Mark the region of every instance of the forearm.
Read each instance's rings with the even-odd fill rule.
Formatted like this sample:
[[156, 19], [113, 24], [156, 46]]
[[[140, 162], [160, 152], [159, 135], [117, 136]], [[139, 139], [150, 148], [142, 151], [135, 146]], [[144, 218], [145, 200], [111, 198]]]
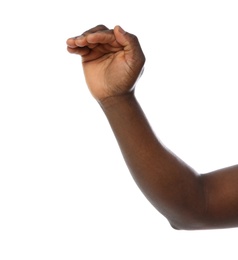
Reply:
[[203, 216], [205, 208], [205, 199], [202, 178], [197, 173], [169, 151], [159, 142], [152, 130], [141, 108], [133, 94], [121, 96], [108, 98], [100, 104], [109, 122], [117, 140], [128, 167], [134, 179], [144, 194], [148, 199], [169, 221], [175, 228], [195, 229], [202, 228], [203, 224]]

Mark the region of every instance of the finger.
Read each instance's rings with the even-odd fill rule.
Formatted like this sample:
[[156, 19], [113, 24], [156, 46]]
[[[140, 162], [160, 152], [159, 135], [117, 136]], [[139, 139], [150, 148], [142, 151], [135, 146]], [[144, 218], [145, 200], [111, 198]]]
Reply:
[[117, 48], [121, 48], [122, 46], [123, 45], [119, 44], [115, 37], [114, 32], [113, 30], [107, 30], [109, 29], [102, 31], [98, 31], [94, 33], [91, 33], [87, 35], [82, 35], [76, 38], [75, 40], [75, 44], [78, 46], [82, 47], [86, 46], [90, 48], [94, 48], [99, 45], [106, 45]]
[[69, 46], [67, 47], [74, 48], [78, 47], [75, 42], [75, 38], [76, 40], [75, 36], [74, 38], [71, 38], [67, 39], [66, 44]]
[[74, 44], [79, 47], [84, 47], [86, 46], [91, 49], [95, 48], [98, 44], [97, 42], [93, 43], [89, 42], [87, 36], [85, 36], [81, 35], [81, 36], [75, 38], [74, 40]]
[[[87, 42], [86, 42], [84, 37], [88, 35], [89, 34], [94, 33], [99, 31], [108, 30], [108, 28], [106, 26], [102, 25], [98, 25], [86, 31], [80, 35], [78, 36], [69, 38], [66, 42], [69, 47], [74, 48], [78, 47], [78, 46], [82, 47], [86, 45]], [[91, 46], [91, 48], [94, 48], [94, 46]]]
[[105, 26], [101, 24], [99, 25], [98, 25], [84, 32], [82, 35], [86, 36], [86, 35], [100, 31], [104, 31], [109, 29]]
[[81, 56], [83, 56], [89, 54], [91, 50], [90, 49], [86, 47], [80, 48], [81, 47], [73, 48], [72, 48], [68, 46], [67, 49], [68, 52], [73, 54], [77, 54]]
[[[86, 40], [85, 38], [84, 40], [84, 36], [79, 36], [79, 37], [69, 38], [66, 42], [67, 46], [71, 48], [83, 47], [87, 46], [88, 48], [92, 49], [96, 47], [97, 47], [98, 44], [89, 44]], [[79, 40], [77, 39], [79, 38]], [[80, 39], [81, 37], [81, 41]]]
[[[113, 32], [113, 30], [106, 30], [102, 31], [98, 31], [94, 33], [90, 34], [89, 34], [85, 37], [87, 42], [91, 44], [103, 44], [112, 43], [116, 41], [115, 36]], [[80, 37], [79, 42], [81, 39]]]

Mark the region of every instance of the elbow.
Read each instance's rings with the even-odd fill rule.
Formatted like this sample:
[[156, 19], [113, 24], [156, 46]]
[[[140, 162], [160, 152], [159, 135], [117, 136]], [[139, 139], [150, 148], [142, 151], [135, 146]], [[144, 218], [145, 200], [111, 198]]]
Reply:
[[188, 227], [182, 224], [180, 224], [172, 222], [169, 221], [170, 226], [173, 230], [177, 231], [184, 230], [188, 230]]
[[178, 224], [170, 223], [170, 227], [171, 226], [173, 230], [180, 231], [180, 230], [185, 231], [199, 230], [204, 229], [200, 227], [202, 226], [194, 225], [182, 224]]
[[201, 206], [200, 210], [198, 206], [197, 210], [193, 210], [189, 209], [180, 211], [175, 214], [174, 214], [171, 219], [171, 214], [167, 219], [172, 229], [177, 230], [191, 231], [209, 229], [211, 224], [208, 216], [206, 211], [203, 206], [202, 208]]
[[178, 221], [169, 221], [169, 223], [172, 228], [172, 229], [177, 230], [190, 231], [201, 230], [208, 229], [209, 227], [209, 226], [206, 222], [201, 219], [193, 218], [195, 219], [191, 218], [193, 219], [185, 219]]
[[195, 225], [180, 224], [178, 224], [170, 223], [171, 228], [176, 231], [186, 231], [193, 230], [197, 230], [200, 228], [193, 226]]
[[171, 225], [172, 229], [177, 230], [184, 230], [179, 227], [171, 223], [170, 222], [170, 227]]

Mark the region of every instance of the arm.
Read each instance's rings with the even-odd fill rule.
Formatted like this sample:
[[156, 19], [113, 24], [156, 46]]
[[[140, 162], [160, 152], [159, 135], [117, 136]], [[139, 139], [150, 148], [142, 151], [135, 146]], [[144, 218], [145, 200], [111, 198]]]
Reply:
[[79, 37], [71, 38], [67, 41], [69, 52], [81, 55], [86, 82], [94, 98], [98, 101], [108, 120], [114, 133], [131, 174], [143, 193], [159, 212], [165, 216], [173, 227], [177, 229], [200, 229], [238, 227], [238, 167], [233, 167], [206, 174], [199, 174], [178, 158], [159, 141], [153, 132], [134, 94], [135, 85], [143, 70], [145, 59], [138, 40], [134, 35], [124, 32], [118, 25], [112, 31], [101, 25], [86, 32]]

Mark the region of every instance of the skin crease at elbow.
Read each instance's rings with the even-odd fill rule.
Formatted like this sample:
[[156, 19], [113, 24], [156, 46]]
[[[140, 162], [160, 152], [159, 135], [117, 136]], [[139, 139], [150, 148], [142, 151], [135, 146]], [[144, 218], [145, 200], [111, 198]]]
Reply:
[[142, 74], [144, 66], [146, 60], [137, 36], [124, 30], [119, 26], [110, 29], [103, 25], [98, 25], [74, 37], [70, 38], [66, 41], [68, 52], [81, 56], [83, 70], [87, 85], [93, 97], [99, 105], [106, 117], [115, 136], [126, 164], [133, 178], [143, 193], [150, 202], [168, 221], [175, 230], [196, 230], [230, 228], [238, 228], [238, 166], [236, 165], [204, 174], [199, 174], [183, 161], [166, 148], [156, 137], [135, 95], [136, 84]]

